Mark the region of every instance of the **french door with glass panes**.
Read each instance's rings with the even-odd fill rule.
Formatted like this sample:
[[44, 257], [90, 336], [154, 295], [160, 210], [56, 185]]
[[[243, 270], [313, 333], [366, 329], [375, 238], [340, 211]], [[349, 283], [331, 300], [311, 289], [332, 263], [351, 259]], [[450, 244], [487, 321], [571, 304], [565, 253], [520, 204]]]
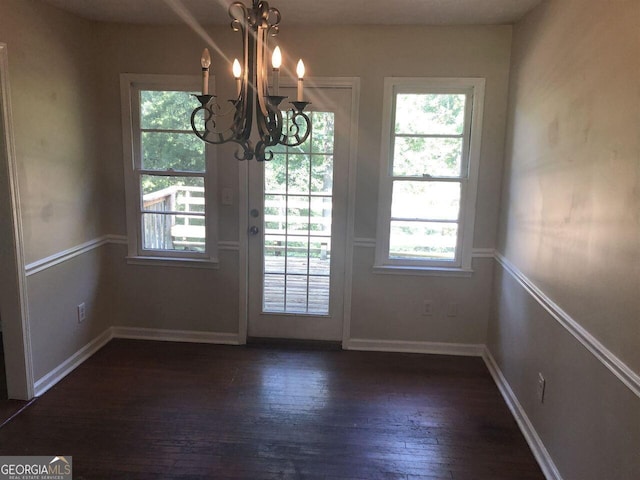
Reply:
[[[305, 94], [311, 102], [309, 113], [313, 130], [307, 141], [299, 147], [276, 147], [272, 161], [262, 163], [251, 162], [249, 169], [249, 227], [248, 337], [291, 338], [336, 341], [342, 339], [349, 161], [351, 129], [352, 87], [306, 87]], [[283, 95], [295, 96], [295, 90], [281, 89]]]

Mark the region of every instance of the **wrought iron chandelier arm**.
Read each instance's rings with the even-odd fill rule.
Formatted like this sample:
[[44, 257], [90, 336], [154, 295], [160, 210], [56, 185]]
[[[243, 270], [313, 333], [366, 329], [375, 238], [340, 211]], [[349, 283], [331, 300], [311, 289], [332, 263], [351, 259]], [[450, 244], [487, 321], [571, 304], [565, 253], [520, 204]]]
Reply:
[[[233, 31], [237, 32], [241, 30], [246, 24], [249, 18], [249, 13], [247, 7], [241, 2], [237, 1], [230, 4], [228, 10], [229, 16], [232, 18], [231, 27]], [[240, 10], [241, 14], [239, 16], [237, 10]]]
[[[234, 157], [238, 160], [251, 160], [254, 156], [254, 149], [250, 141], [238, 138], [231, 129], [227, 129], [225, 132], [217, 133], [211, 133], [209, 130], [202, 133], [194, 129], [196, 136], [206, 143], [213, 145], [220, 145], [231, 142], [237, 144], [241, 149], [235, 152]], [[211, 134], [218, 138], [210, 138]]]
[[[292, 115], [290, 121], [291, 123], [288, 129], [288, 134], [283, 134], [279, 143], [288, 147], [298, 146], [304, 143], [308, 138], [311, 132], [312, 127], [310, 117], [300, 109], [291, 109]], [[302, 131], [301, 126], [305, 126]], [[305, 102], [295, 102], [298, 103], [307, 103]]]
[[[236, 119], [242, 116], [238, 114], [238, 107], [237, 105], [225, 112], [220, 113], [221, 108], [216, 102], [212, 102], [214, 96], [210, 95], [197, 95], [198, 100], [202, 104], [192, 112], [190, 119], [192, 129], [197, 136], [204, 141], [213, 144], [220, 144], [231, 140], [237, 133], [238, 126], [236, 121], [227, 129], [223, 131], [216, 130], [216, 119], [227, 116], [234, 111]], [[198, 123], [204, 128], [201, 131], [196, 124], [196, 120], [201, 111], [203, 116]], [[210, 135], [215, 138], [209, 138]]]
[[281, 143], [282, 135], [283, 121], [282, 112], [277, 107], [284, 97], [276, 96], [270, 96], [268, 99], [268, 114], [265, 116], [259, 115], [257, 119], [258, 128], [260, 136], [260, 140], [256, 145], [256, 157], [258, 161], [270, 161], [273, 157], [273, 152], [266, 149], [275, 146]]
[[[213, 109], [214, 108], [209, 102], [212, 96], [207, 96], [197, 96], [201, 102], [201, 106], [197, 108], [192, 112], [190, 121], [192, 129], [198, 138], [209, 144], [215, 145], [219, 145], [230, 142], [238, 144], [242, 149], [235, 154], [236, 159], [241, 160], [249, 159], [253, 158], [253, 149], [250, 141], [242, 135], [244, 125], [242, 121], [243, 115], [238, 113], [238, 100], [235, 104], [236, 113], [235, 119], [230, 128], [223, 131], [218, 131], [215, 129], [217, 116]], [[204, 115], [203, 123], [205, 130], [200, 130], [196, 125], [196, 118], [201, 111]], [[216, 103], [215, 107], [219, 108]]]

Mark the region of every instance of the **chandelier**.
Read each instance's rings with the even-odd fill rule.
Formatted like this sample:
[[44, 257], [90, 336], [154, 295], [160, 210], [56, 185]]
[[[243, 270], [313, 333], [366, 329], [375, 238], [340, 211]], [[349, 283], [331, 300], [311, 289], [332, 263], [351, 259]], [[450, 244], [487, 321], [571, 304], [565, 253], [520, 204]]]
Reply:
[[311, 121], [303, 111], [310, 102], [303, 101], [303, 91], [304, 63], [299, 59], [296, 71], [298, 77], [296, 101], [291, 101], [291, 111], [283, 116], [279, 105], [288, 97], [279, 95], [279, 71], [282, 61], [282, 55], [279, 47], [275, 47], [272, 54], [272, 92], [269, 91], [267, 64], [268, 47], [267, 43], [268, 37], [278, 35], [281, 16], [279, 10], [270, 7], [266, 1], [252, 0], [252, 7], [247, 7], [241, 2], [233, 2], [228, 9], [233, 31], [242, 33], [243, 42], [242, 65], [236, 58], [233, 63], [233, 74], [236, 80], [236, 98], [229, 100], [230, 106], [225, 110], [218, 103], [215, 95], [209, 94], [209, 73], [211, 58], [208, 49], [204, 49], [201, 60], [203, 79], [202, 95], [195, 95], [200, 104], [191, 114], [191, 125], [195, 134], [206, 143], [217, 145], [233, 142], [240, 146], [234, 156], [239, 160], [250, 160], [254, 158], [260, 162], [274, 158], [270, 148], [279, 145], [290, 147], [298, 146], [305, 142], [311, 132]]

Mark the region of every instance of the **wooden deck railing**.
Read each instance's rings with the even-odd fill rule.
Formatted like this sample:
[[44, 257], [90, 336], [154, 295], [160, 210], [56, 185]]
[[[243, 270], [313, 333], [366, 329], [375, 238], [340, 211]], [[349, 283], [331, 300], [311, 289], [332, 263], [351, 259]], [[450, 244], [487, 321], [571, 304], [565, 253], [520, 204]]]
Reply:
[[206, 231], [204, 223], [204, 217], [193, 213], [203, 214], [205, 205], [204, 188], [188, 186], [173, 186], [143, 195], [143, 210], [150, 213], [157, 212], [177, 212], [172, 214], [144, 215], [144, 224], [145, 246], [148, 248], [174, 250], [178, 249], [193, 250], [203, 250], [205, 245]]
[[[173, 214], [144, 215], [145, 244], [146, 248], [173, 250], [179, 249], [192, 250], [203, 250], [205, 245], [206, 231], [203, 216], [194, 216], [193, 213], [203, 213], [205, 204], [204, 188], [188, 186], [173, 186], [143, 195], [143, 210], [148, 213], [159, 212], [178, 212]], [[310, 216], [304, 215], [293, 215], [276, 200], [268, 199], [265, 203], [265, 210], [273, 213], [264, 214], [265, 227], [265, 256], [282, 256], [285, 251], [300, 254], [308, 253], [313, 257], [325, 259], [330, 255], [331, 210], [330, 205], [322, 211], [323, 215]], [[309, 233], [315, 245], [309, 247], [286, 245], [287, 233], [305, 235]], [[304, 209], [309, 207], [308, 203], [290, 200], [289, 208]], [[290, 242], [294, 237], [288, 236]]]

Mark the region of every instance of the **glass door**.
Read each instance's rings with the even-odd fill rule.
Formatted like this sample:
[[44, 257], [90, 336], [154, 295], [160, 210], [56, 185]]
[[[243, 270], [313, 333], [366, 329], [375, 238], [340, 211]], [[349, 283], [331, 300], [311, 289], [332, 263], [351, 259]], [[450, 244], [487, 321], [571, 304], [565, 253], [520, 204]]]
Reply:
[[[311, 98], [311, 108], [308, 114], [312, 122], [313, 131], [305, 143], [297, 147], [277, 147], [273, 159], [263, 164], [252, 163], [249, 170], [250, 183], [249, 208], [249, 336], [327, 340], [340, 340], [342, 336], [342, 321], [348, 174], [349, 140], [351, 133], [351, 88], [308, 88], [304, 90]], [[295, 95], [295, 91], [291, 90], [283, 94]]]

